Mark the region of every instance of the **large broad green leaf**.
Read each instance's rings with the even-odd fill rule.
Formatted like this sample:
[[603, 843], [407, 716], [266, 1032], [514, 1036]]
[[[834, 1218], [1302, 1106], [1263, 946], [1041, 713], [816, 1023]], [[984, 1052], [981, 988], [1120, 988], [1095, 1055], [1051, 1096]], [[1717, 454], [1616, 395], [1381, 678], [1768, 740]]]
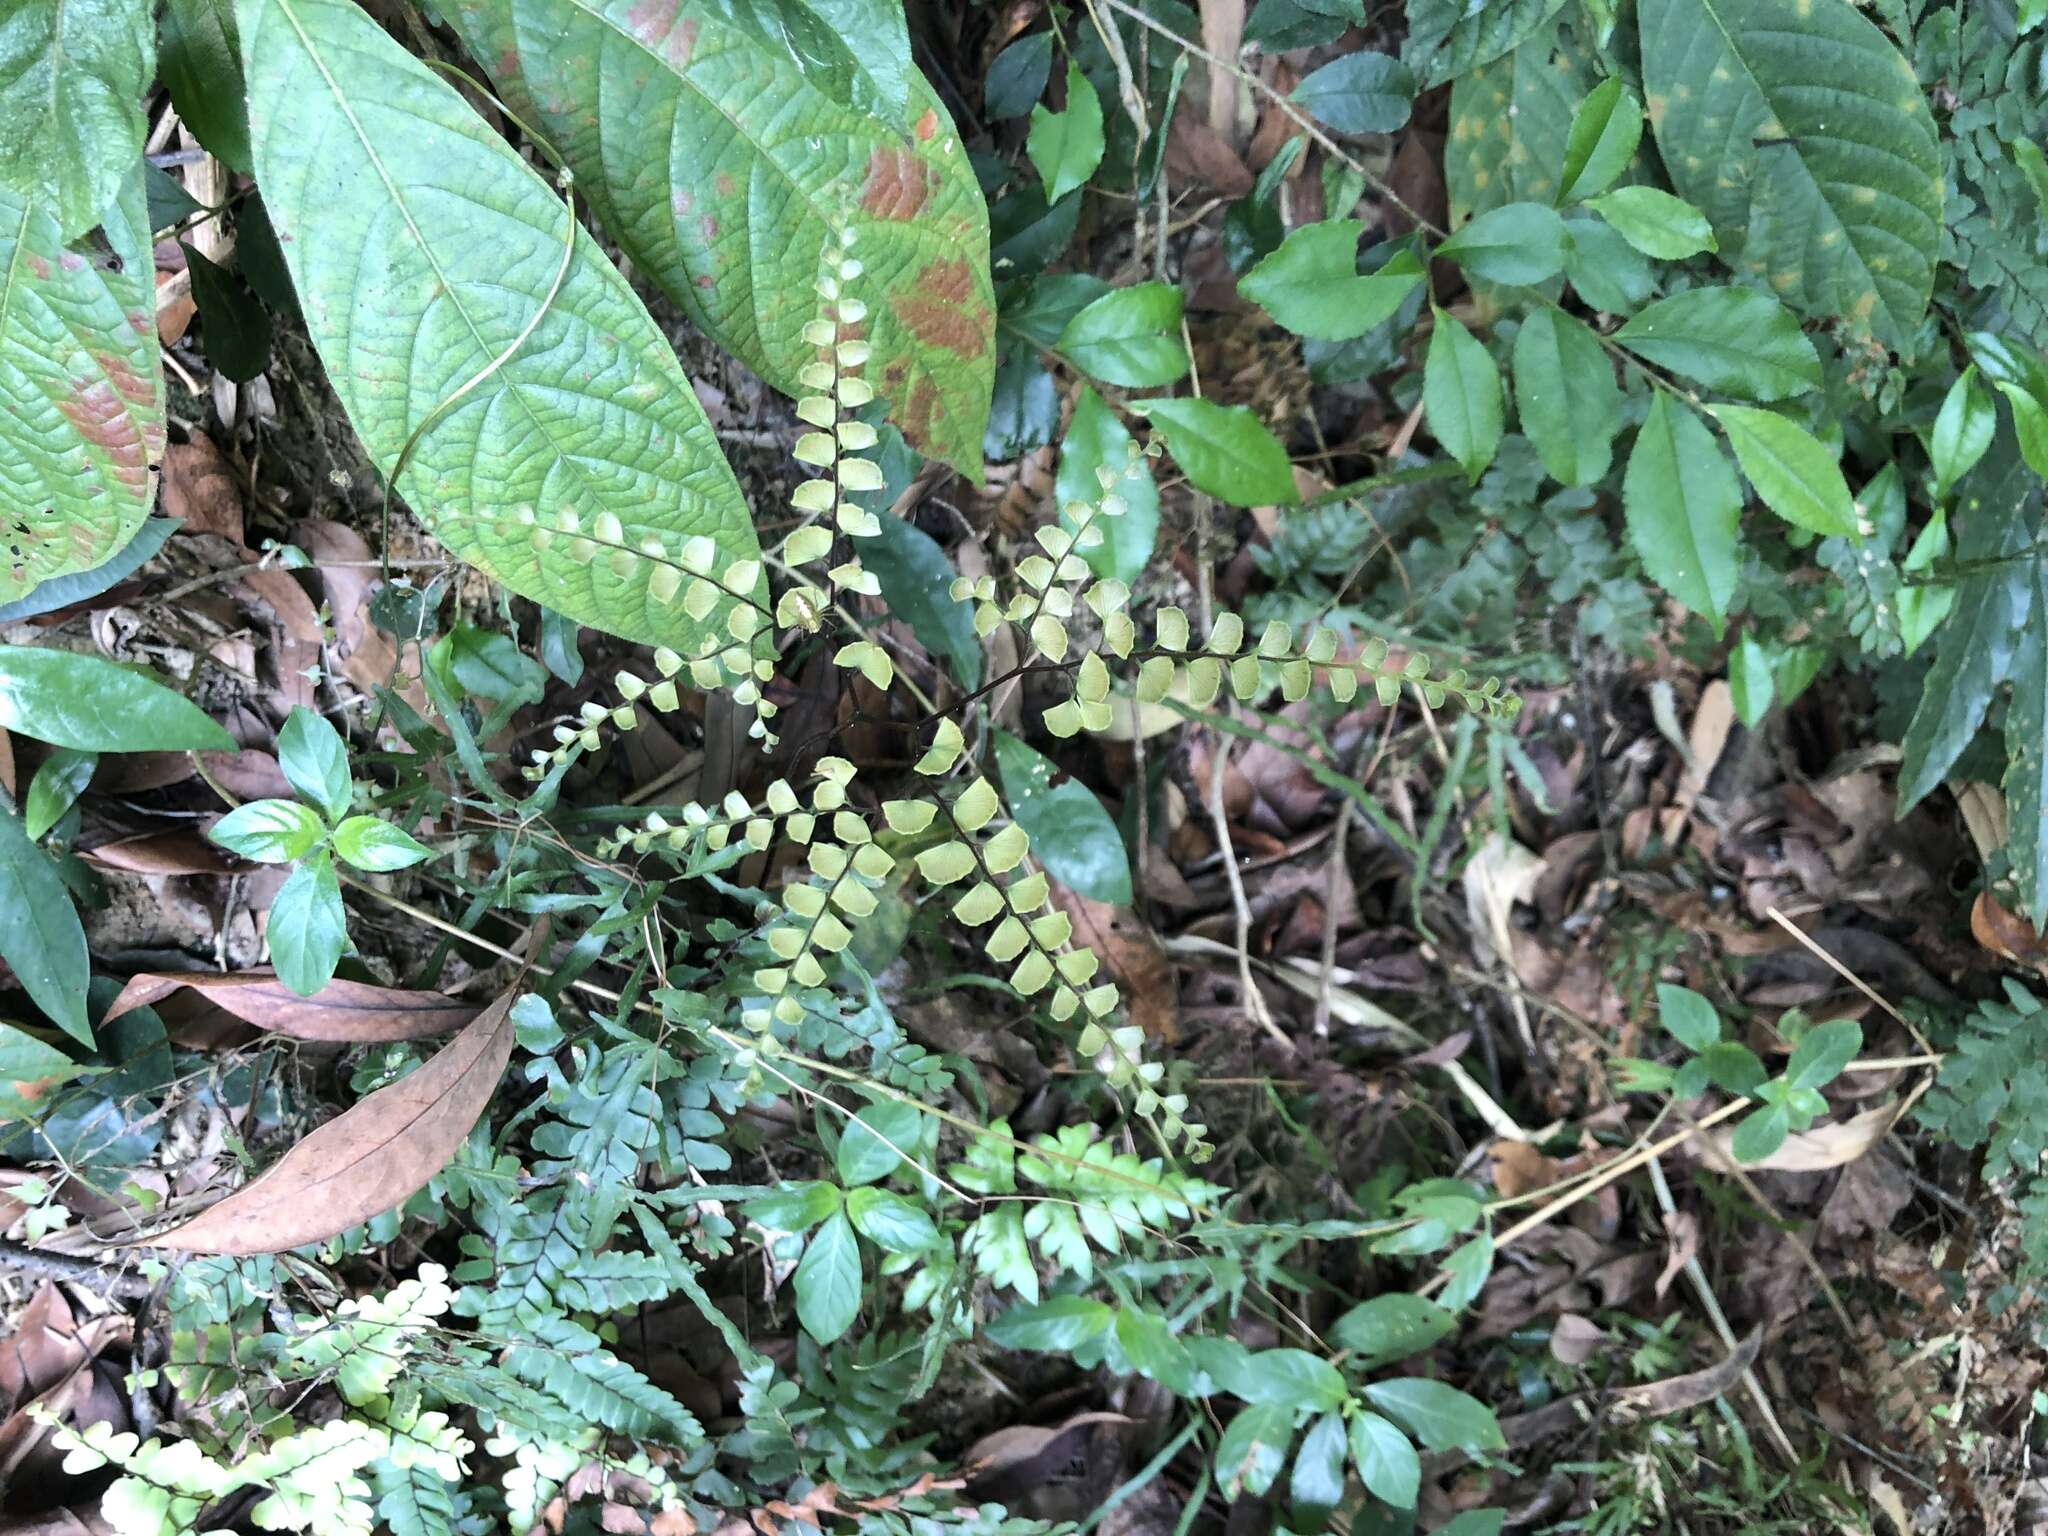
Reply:
[[1084, 385], [1078, 394], [1062, 443], [1054, 496], [1061, 509], [1062, 526], [1073, 528], [1065, 509], [1075, 503], [1093, 504], [1104, 494], [1097, 471], [1106, 468], [1116, 478], [1112, 488], [1127, 508], [1120, 516], [1095, 518], [1093, 524], [1103, 535], [1101, 542], [1079, 552], [1082, 559], [1098, 576], [1114, 578], [1134, 587], [1152, 558], [1159, 526], [1159, 499], [1147, 459], [1133, 453], [1135, 441], [1095, 389]]
[[1766, 409], [1722, 404], [1707, 408], [1725, 430], [1745, 475], [1766, 505], [1788, 522], [1824, 536], [1853, 537], [1858, 533], [1854, 502], [1835, 457], [1801, 425]]
[[139, 156], [105, 216], [106, 249], [84, 242], [67, 249], [49, 207], [0, 191], [0, 383], [0, 603], [11, 602], [46, 580], [90, 570], [115, 556], [136, 533], [150, 512], [152, 469], [164, 450], [164, 406], [145, 201]]
[[816, 356], [800, 334], [819, 306], [812, 286], [846, 234], [866, 272], [849, 290], [868, 304], [869, 375], [912, 445], [977, 477], [995, 360], [987, 213], [960, 139], [939, 101], [921, 80], [909, 81], [908, 134], [831, 99], [788, 56], [723, 18], [724, 7], [673, 0], [459, 0], [442, 11], [512, 103], [568, 158], [579, 187], [627, 253], [701, 328], [779, 388], [796, 393], [799, 370]]
[[1226, 407], [1198, 398], [1162, 398], [1132, 402], [1130, 408], [1158, 426], [1176, 463], [1196, 488], [1230, 504], [1245, 507], [1294, 503], [1299, 498], [1285, 448], [1247, 406]]
[[1942, 165], [1933, 122], [1910, 64], [1875, 25], [1844, 0], [1643, 0], [1638, 6], [1644, 85], [1651, 120], [1674, 190], [1708, 215], [1725, 261], [1811, 315], [1840, 315], [1890, 346], [1902, 345], [1927, 308], [1942, 227]]
[[311, 334], [358, 434], [387, 474], [413, 432], [524, 335], [523, 345], [428, 427], [397, 486], [444, 544], [509, 587], [583, 623], [641, 641], [685, 646], [701, 629], [682, 610], [684, 542], [708, 535], [726, 563], [758, 559], [749, 511], [690, 387], [657, 327], [594, 241], [580, 231], [557, 293], [569, 216], [561, 199], [440, 80], [348, 0], [239, 0], [238, 21], [248, 77], [254, 158]]
[[1425, 360], [1424, 405], [1429, 429], [1444, 449], [1463, 466], [1470, 480], [1476, 482], [1496, 454], [1503, 429], [1503, 402], [1498, 370], [1483, 344], [1457, 319], [1439, 308], [1433, 312], [1434, 326]]
[[0, 798], [0, 955], [37, 1006], [71, 1036], [90, 1046], [94, 1042], [86, 1011], [89, 965], [85, 936], [63, 881], [47, 854], [28, 838], [22, 820], [5, 800]]
[[1365, 227], [1361, 220], [1330, 220], [1298, 227], [1245, 274], [1238, 285], [1242, 295], [1261, 305], [1282, 326], [1296, 334], [1318, 340], [1339, 341], [1356, 338], [1386, 320], [1424, 279], [1420, 261], [1408, 250], [1397, 251], [1377, 274], [1363, 275], [1358, 272], [1358, 244]]
[[2036, 542], [2041, 518], [2040, 485], [2025, 467], [2011, 432], [2001, 425], [1991, 450], [1959, 487], [1959, 509], [1966, 514], [1958, 547], [1959, 562], [1971, 572], [1958, 583], [1953, 611], [1941, 631], [1919, 704], [1903, 740], [1898, 798], [1902, 812], [1939, 785], [1975, 734], [2000, 686], [2013, 678], [2026, 641], [2026, 627], [2034, 609], [2037, 557], [2020, 554]]
[[1557, 200], [1559, 167], [1564, 162], [1575, 106], [1595, 79], [1580, 50], [1554, 24], [1544, 26], [1510, 52], [1459, 77], [1452, 89], [1444, 165], [1452, 227], [1460, 225], [1472, 216], [1510, 202], [1528, 200], [1551, 202]]
[[1788, 309], [1765, 293], [1743, 287], [1708, 287], [1687, 290], [1650, 304], [1615, 332], [1615, 339], [1647, 360], [1713, 389], [1755, 401], [1772, 402], [1798, 394], [1821, 384], [1821, 368], [1814, 348]]
[[145, 127], [141, 104], [155, 67], [154, 6], [147, 0], [9, 0], [0, 7], [0, 189], [50, 211], [63, 241], [71, 241], [95, 226], [140, 163]]
[[840, 105], [880, 118], [899, 131], [907, 130], [912, 82], [917, 78], [912, 61], [906, 18], [901, 0], [730, 0], [712, 7], [722, 20], [752, 32], [763, 44], [786, 55], [802, 72], [807, 81]]
[[1309, 74], [1295, 89], [1291, 98], [1329, 128], [1344, 134], [1387, 134], [1400, 129], [1410, 117], [1416, 86], [1414, 75], [1403, 62], [1382, 53], [1363, 51], [1340, 56]]

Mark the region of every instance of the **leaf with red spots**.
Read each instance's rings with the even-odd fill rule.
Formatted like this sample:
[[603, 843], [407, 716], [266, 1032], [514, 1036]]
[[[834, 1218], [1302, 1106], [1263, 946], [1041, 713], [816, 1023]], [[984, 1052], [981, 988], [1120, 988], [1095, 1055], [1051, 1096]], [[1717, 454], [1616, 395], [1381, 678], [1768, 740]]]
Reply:
[[[840, 95], [835, 68], [782, 42], [770, 44], [761, 25], [734, 21], [732, 8], [685, 0], [458, 0], [444, 12], [505, 97], [563, 153], [595, 210], [627, 253], [701, 328], [776, 386], [792, 393], [815, 350], [800, 334], [819, 308], [813, 284], [846, 235], [863, 270], [849, 290], [866, 304], [872, 380], [912, 446], [978, 477], [994, 371], [994, 313], [986, 209], [958, 133], [924, 80], [907, 74], [907, 105], [899, 116], [867, 103], [861, 88]], [[775, 0], [752, 10], [822, 17], [881, 8], [871, 0]], [[861, 47], [861, 61], [873, 78], [887, 49]]]
[[0, 603], [11, 602], [49, 578], [90, 570], [117, 554], [149, 515], [152, 472], [164, 448], [164, 410], [145, 199], [139, 158], [115, 202], [105, 211], [103, 232], [65, 247], [50, 207], [0, 190], [0, 374]]

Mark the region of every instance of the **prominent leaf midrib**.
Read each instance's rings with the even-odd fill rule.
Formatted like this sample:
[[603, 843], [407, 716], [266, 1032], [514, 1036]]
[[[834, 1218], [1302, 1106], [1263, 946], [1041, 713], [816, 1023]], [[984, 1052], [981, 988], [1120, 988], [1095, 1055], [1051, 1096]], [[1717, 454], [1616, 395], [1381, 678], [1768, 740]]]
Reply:
[[[1793, 147], [1799, 167], [1846, 243], [1873, 294], [1878, 291], [1878, 274], [1871, 271], [1866, 257], [1825, 189], [1832, 184], [1823, 182], [1803, 154]], [[1698, 0], [1701, 10], [1709, 19], [1720, 36], [1727, 52], [1767, 110], [1776, 118], [1771, 94], [1754, 70], [1747, 55], [1738, 45], [1714, 0]], [[1807, 34], [1790, 34], [1812, 42]], [[1736, 132], [1732, 119], [1729, 132]], [[1870, 97], [1857, 98], [1868, 103]], [[1908, 168], [1917, 171], [1908, 160]]]
[[801, 184], [776, 161], [767, 142], [751, 132], [728, 109], [701, 86], [692, 81], [687, 71], [675, 69], [658, 50], [626, 30], [588, 0], [566, 0], [571, 7], [582, 12], [652, 61], [655, 67], [728, 122], [737, 137], [752, 147], [760, 163], [767, 165], [817, 218], [829, 228], [832, 221]]
[[[368, 158], [421, 253], [480, 350], [487, 359], [496, 355], [463, 301], [459, 286], [452, 280], [412, 216], [410, 210], [356, 114], [293, 9], [291, 0], [274, 0], [298, 36]], [[578, 461], [581, 456], [569, 451], [534, 407], [517, 375], [509, 373], [510, 356], [497, 372], [503, 383], [501, 390], [477, 397], [480, 404], [501, 397], [510, 397], [566, 470], [585, 486], [595, 501], [607, 502]], [[638, 559], [653, 559], [637, 546], [615, 545], [628, 550]], [[416, 328], [410, 344], [416, 346], [423, 327]], [[410, 431], [408, 400], [407, 417], [400, 425]], [[366, 241], [357, 250], [358, 261], [367, 246]], [[469, 473], [473, 482], [477, 469], [473, 461]], [[407, 371], [408, 380], [413, 374], [409, 355]], [[678, 561], [662, 560], [656, 563], [680, 565]]]

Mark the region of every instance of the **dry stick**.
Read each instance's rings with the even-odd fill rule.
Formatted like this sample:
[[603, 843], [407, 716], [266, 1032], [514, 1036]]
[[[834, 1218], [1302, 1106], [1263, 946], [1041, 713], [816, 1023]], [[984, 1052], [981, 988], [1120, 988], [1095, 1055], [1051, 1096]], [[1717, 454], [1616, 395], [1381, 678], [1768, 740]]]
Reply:
[[1822, 948], [1774, 905], [1767, 910], [1767, 915], [1787, 931], [1791, 936], [1889, 1016], [1902, 1025], [1913, 1037], [1923, 1053], [1932, 1053], [1933, 1047], [1919, 1029], [1897, 1008], [1832, 955]]
[[[1745, 1097], [1736, 1099], [1712, 1112], [1694, 1125], [1617, 1160], [1566, 1193], [1514, 1224], [1494, 1239], [1495, 1250], [1507, 1247], [1581, 1200], [1688, 1140], [1698, 1132], [1719, 1123], [1752, 1106], [1754, 1101]], [[1438, 1272], [1419, 1292], [1425, 1296], [1439, 1289], [1453, 1277], [1446, 1268]]]
[[[1156, 1195], [1166, 1192], [1163, 1186], [1054, 1148], [1028, 1143], [923, 1100], [847, 1068], [774, 1047], [774, 1042], [744, 1037], [712, 1025], [704, 1033], [721, 1043], [764, 1063], [771, 1057], [849, 1084], [917, 1110], [970, 1135], [989, 1138], [1020, 1152], [1094, 1174]], [[528, 964], [520, 955], [413, 904], [382, 891], [338, 870], [341, 883], [426, 925], [502, 959]], [[614, 1004], [624, 1001], [622, 994], [580, 977], [569, 982], [570, 988]], [[1173, 1191], [1173, 1198], [1198, 1211], [1214, 1214], [1212, 1207], [1188, 1195]], [[633, 1010], [666, 1018], [658, 1004], [636, 1000]], [[535, 962], [527, 966], [534, 975], [553, 976], [553, 969]]]
[[[1684, 1270], [1723, 1343], [1732, 1357], [1739, 1348], [1738, 1341], [1706, 1278], [1696, 1254], [1686, 1260]], [[1771, 1431], [1779, 1450], [1789, 1465], [1797, 1466], [1799, 1458], [1779, 1420], [1753, 1366], [1746, 1366], [1741, 1374], [1744, 1384]], [[1659, 1160], [1653, 1157], [1647, 1165], [1658, 1202], [1667, 1217], [1675, 1218], [1678, 1213]]]

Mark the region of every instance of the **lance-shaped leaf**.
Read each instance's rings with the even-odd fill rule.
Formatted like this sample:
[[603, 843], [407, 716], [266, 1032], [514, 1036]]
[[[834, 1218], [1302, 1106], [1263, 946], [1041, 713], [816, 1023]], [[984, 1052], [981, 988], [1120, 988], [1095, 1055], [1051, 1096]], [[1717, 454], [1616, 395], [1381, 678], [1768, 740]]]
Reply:
[[444, 544], [509, 587], [581, 622], [641, 641], [679, 645], [700, 632], [679, 601], [690, 585], [679, 561], [689, 538], [710, 536], [725, 564], [758, 559], [748, 509], [688, 382], [647, 311], [586, 233], [565, 244], [570, 216], [561, 198], [469, 109], [450, 86], [413, 58], [349, 0], [240, 0], [237, 17], [248, 80], [253, 156], [311, 335], [358, 434], [387, 474], [422, 424], [427, 425], [397, 486]]
[[995, 360], [986, 209], [952, 121], [921, 78], [909, 81], [908, 135], [824, 95], [787, 55], [727, 20], [722, 6], [674, 0], [460, 0], [443, 11], [512, 103], [565, 155], [583, 192], [626, 252], [703, 330], [779, 388], [796, 393], [798, 371], [816, 355], [800, 333], [818, 310], [813, 285], [845, 233], [865, 271], [848, 289], [868, 306], [869, 373], [904, 436], [919, 450], [978, 476]]
[[448, 1163], [490, 1101], [502, 1077], [515, 1035], [509, 1010], [519, 994], [517, 983], [428, 1061], [403, 1078], [371, 1093], [303, 1139], [258, 1177], [188, 1221], [142, 1241], [143, 1245], [187, 1252], [223, 1254], [274, 1253], [321, 1241], [405, 1202]]
[[1942, 225], [1942, 162], [1932, 118], [1911, 65], [1875, 25], [1845, 0], [1645, 0], [1638, 8], [1646, 102], [1673, 189], [1707, 215], [1726, 262], [1811, 315], [1837, 315], [1895, 347], [1910, 336], [1928, 306]]
[[145, 0], [11, 0], [0, 8], [0, 189], [38, 203], [53, 215], [63, 240], [74, 240], [96, 224], [139, 165], [144, 135], [142, 100], [155, 66], [154, 5]]
[[2001, 425], [1991, 450], [1960, 486], [1961, 509], [1967, 514], [1957, 555], [1972, 570], [1958, 583], [1952, 614], [1942, 629], [1918, 707], [1903, 740], [1897, 801], [1902, 812], [1939, 785], [1976, 733], [2000, 687], [2015, 676], [2034, 603], [2034, 560], [2020, 553], [2037, 541], [2042, 507], [2039, 484], [2027, 470], [2011, 432]]
[[139, 156], [105, 214], [102, 236], [66, 246], [50, 205], [0, 190], [0, 446], [0, 603], [11, 602], [46, 580], [92, 569], [116, 555], [144, 523], [151, 503], [151, 469], [164, 453], [164, 409], [145, 201]]

